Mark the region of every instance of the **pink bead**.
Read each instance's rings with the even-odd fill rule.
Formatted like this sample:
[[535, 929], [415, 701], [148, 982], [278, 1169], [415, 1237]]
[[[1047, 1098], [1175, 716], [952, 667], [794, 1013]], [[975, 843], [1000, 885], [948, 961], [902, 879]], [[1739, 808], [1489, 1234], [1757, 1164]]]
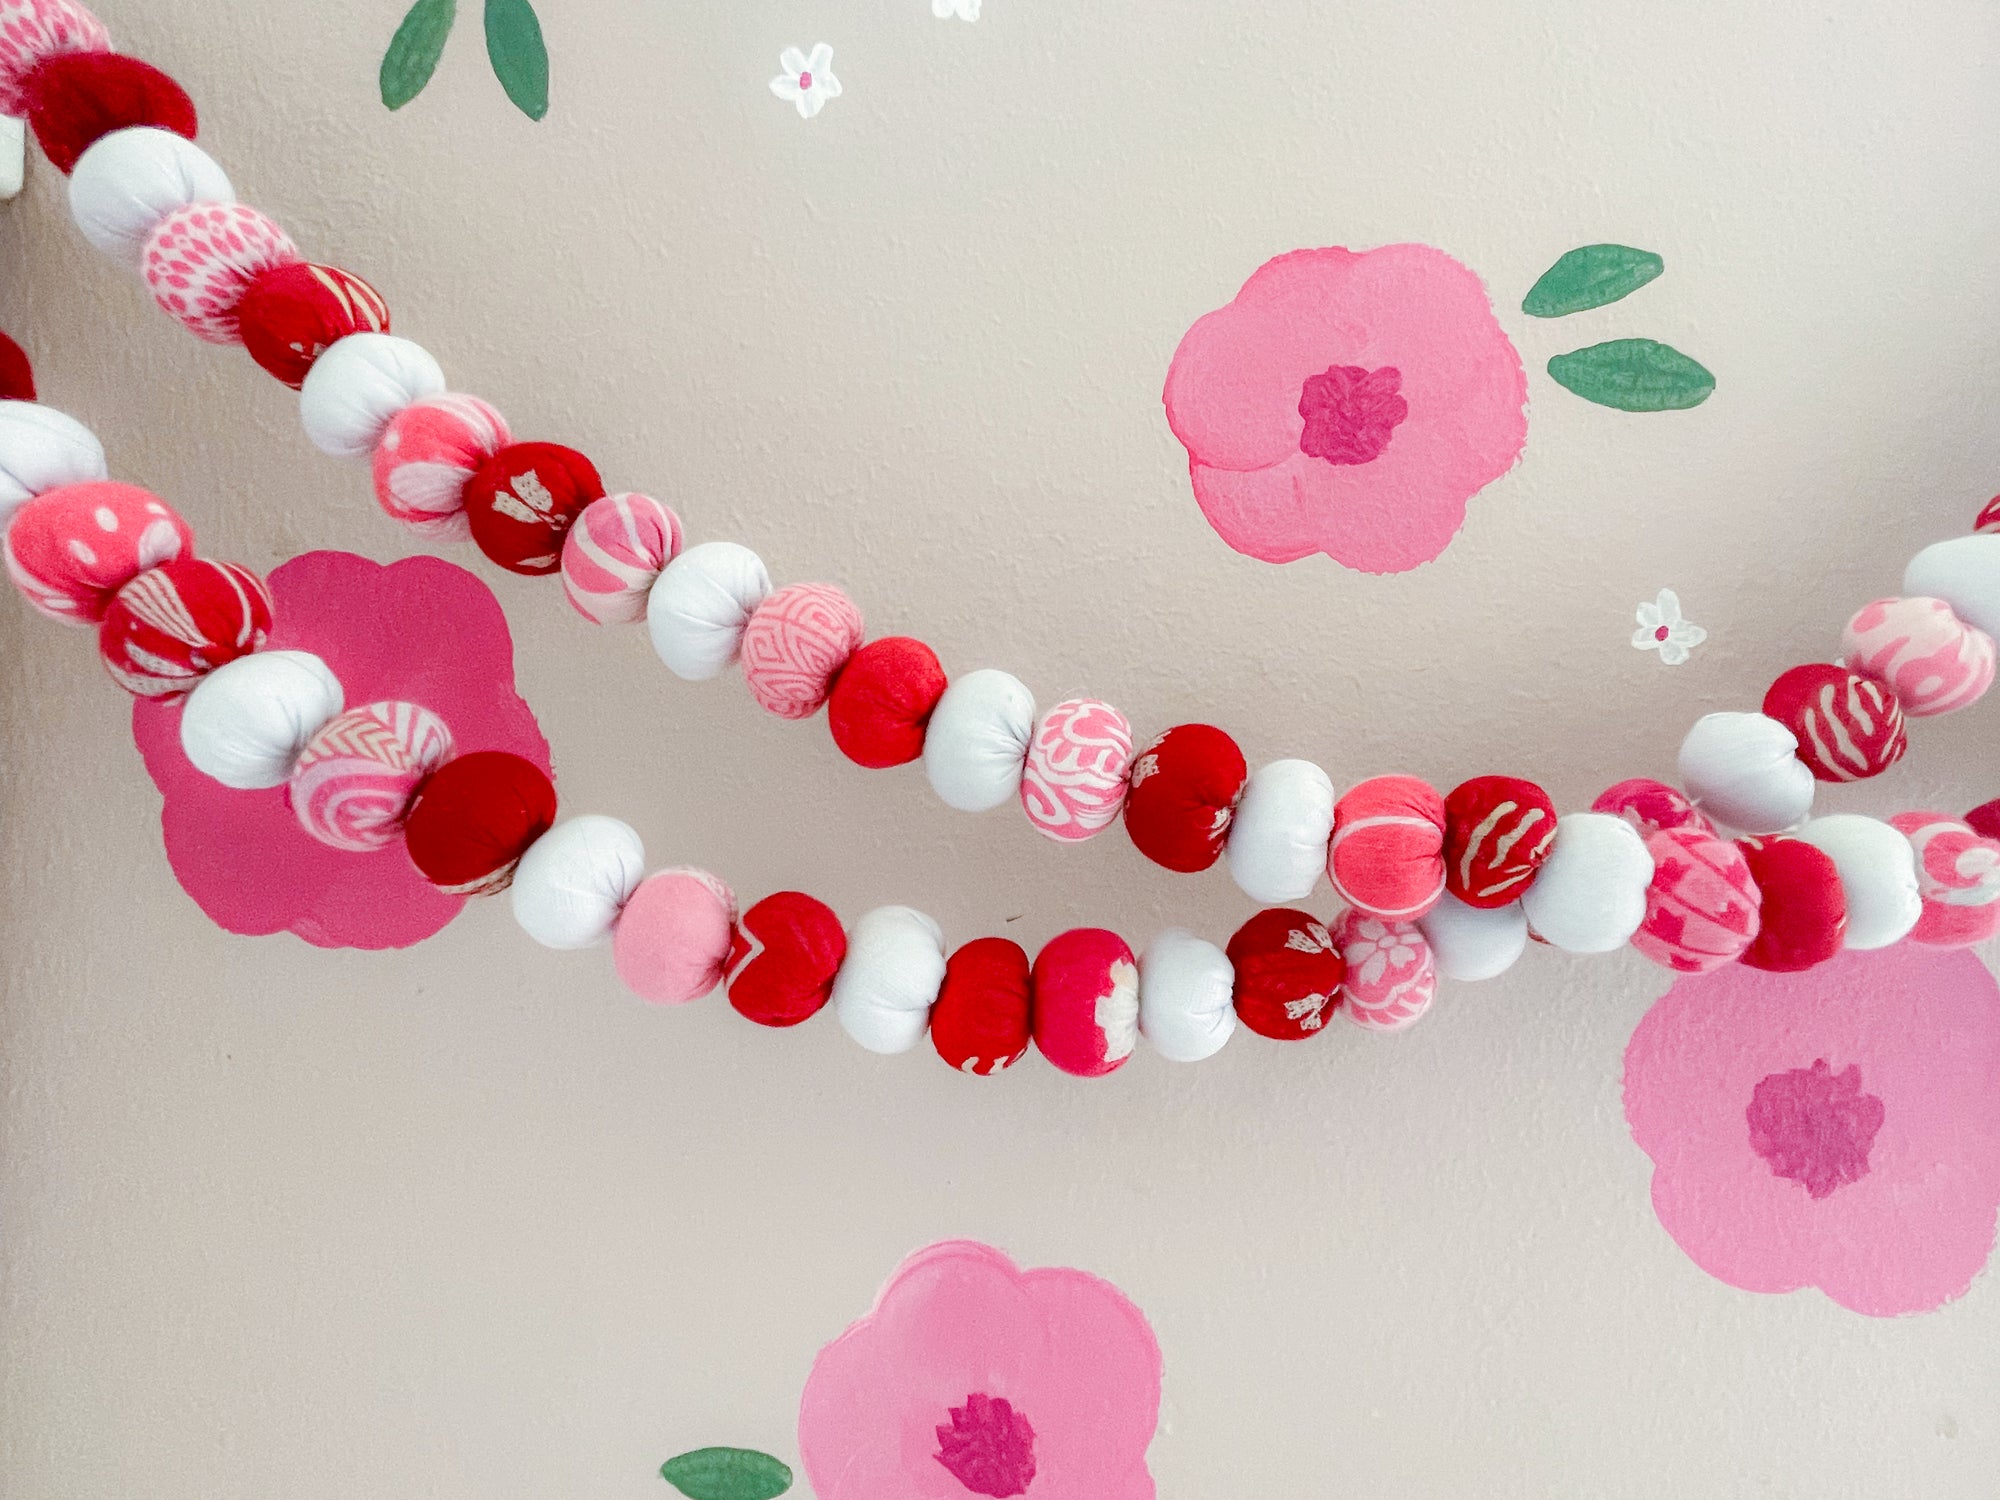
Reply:
[[1734, 844], [1692, 826], [1654, 830], [1645, 841], [1655, 864], [1644, 921], [1631, 941], [1634, 948], [1657, 963], [1681, 973], [1705, 973], [1740, 958], [1759, 933], [1762, 896], [1741, 850]]
[[1601, 794], [1592, 805], [1591, 811], [1623, 817], [1644, 835], [1665, 829], [1691, 829], [1711, 836], [1714, 832], [1712, 824], [1680, 791], [1666, 784], [1647, 778], [1633, 778], [1616, 784]]
[[1132, 949], [1117, 934], [1101, 929], [1076, 929], [1057, 936], [1044, 947], [1032, 966], [1033, 1032], [1037, 1047], [1054, 1066], [1077, 1077], [1101, 1077], [1121, 1067], [1133, 1052], [1138, 1034], [1139, 977]]
[[652, 1004], [682, 1004], [706, 997], [722, 983], [731, 948], [736, 911], [733, 893], [719, 878], [698, 869], [680, 868], [652, 874], [637, 887], [620, 912], [613, 936], [614, 961], [621, 980], [635, 995]]
[[65, 53], [111, 51], [110, 36], [100, 21], [72, 0], [0, 0], [0, 115], [24, 117], [31, 113], [23, 84], [36, 65], [50, 57]]
[[1057, 704], [1042, 720], [1028, 750], [1020, 795], [1031, 824], [1046, 836], [1059, 841], [1080, 841], [1096, 835], [1116, 819], [1128, 792], [1127, 778], [1133, 752], [1130, 724], [1114, 707], [1096, 700], [1076, 699]]
[[42, 613], [65, 624], [90, 625], [102, 619], [119, 590], [144, 571], [192, 552], [194, 538], [186, 522], [154, 495], [133, 486], [112, 481], [92, 481], [49, 490], [16, 510], [5, 532], [4, 555], [7, 572], [32, 606]]
[[569, 530], [563, 548], [561, 568], [566, 596], [577, 612], [592, 622], [605, 625], [634, 623], [645, 617], [649, 592], [660, 572], [680, 552], [683, 536], [680, 520], [669, 507], [644, 494], [624, 493], [604, 496], [589, 504]]
[[1937, 715], [1966, 707], [1985, 693], [1995, 676], [1995, 642], [1984, 631], [1962, 622], [1943, 600], [1918, 597], [1878, 599], [1863, 607], [1847, 625], [1842, 641], [1847, 666], [1890, 687], [1909, 716]]
[[2000, 843], [1983, 837], [1964, 822], [1939, 813], [1921, 811], [1898, 814], [1888, 821], [1907, 836], [1917, 856], [1919, 887], [1923, 902], [1922, 915], [1909, 937], [1918, 942], [1937, 947], [1964, 947], [1985, 941], [2000, 931]]
[[1354, 908], [1389, 921], [1413, 921], [1437, 903], [1445, 888], [1444, 842], [1447, 816], [1443, 797], [1421, 779], [1405, 776], [1383, 776], [1364, 781], [1338, 800], [1327, 862], [1328, 876], [1338, 894]]
[[1435, 996], [1436, 980], [1434, 957], [1427, 941], [1414, 922], [1389, 922], [1350, 907], [1333, 925], [1333, 936], [1346, 964], [1343, 992], [1347, 1002], [1341, 1010], [1354, 1023], [1370, 1030], [1395, 1031], [1413, 1024], [1428, 1010]]
[[395, 842], [410, 804], [426, 777], [453, 754], [452, 736], [441, 718], [427, 709], [404, 702], [377, 702], [339, 714], [313, 735], [300, 755], [288, 783], [288, 795], [300, 824], [315, 840], [337, 849], [367, 853]]
[[469, 540], [470, 526], [463, 509], [464, 488], [478, 468], [512, 441], [505, 419], [492, 407], [475, 396], [449, 393], [416, 401], [390, 420], [372, 456], [372, 475], [376, 498], [384, 511], [422, 535], [434, 539]]
[[828, 584], [791, 584], [769, 595], [752, 614], [741, 639], [741, 663], [754, 700], [781, 719], [807, 719], [823, 705], [842, 667], [864, 641], [862, 613], [842, 590]]
[[146, 243], [140, 269], [159, 306], [203, 340], [218, 344], [241, 343], [237, 312], [252, 283], [265, 271], [300, 262], [301, 256], [286, 232], [259, 211], [241, 203], [197, 202], [172, 211], [154, 228]]

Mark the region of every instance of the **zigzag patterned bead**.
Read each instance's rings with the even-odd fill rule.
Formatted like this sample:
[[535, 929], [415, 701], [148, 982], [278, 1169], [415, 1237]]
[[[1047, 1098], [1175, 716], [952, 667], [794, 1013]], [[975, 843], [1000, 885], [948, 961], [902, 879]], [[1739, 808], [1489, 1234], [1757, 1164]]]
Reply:
[[453, 754], [450, 730], [434, 712], [402, 702], [377, 702], [344, 712], [323, 725], [302, 750], [289, 780], [289, 793], [296, 816], [307, 833], [330, 847], [357, 852], [379, 850], [395, 841], [411, 803], [426, 777]]

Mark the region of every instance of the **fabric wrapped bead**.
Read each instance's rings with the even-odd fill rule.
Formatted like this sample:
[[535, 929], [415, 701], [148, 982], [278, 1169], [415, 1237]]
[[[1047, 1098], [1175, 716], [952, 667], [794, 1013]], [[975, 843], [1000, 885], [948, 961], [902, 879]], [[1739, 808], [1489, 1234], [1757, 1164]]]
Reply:
[[1679, 973], [1706, 973], [1738, 959], [1757, 935], [1762, 898], [1743, 855], [1734, 844], [1694, 827], [1655, 830], [1644, 841], [1656, 867], [1648, 892], [1645, 918], [1631, 945], [1653, 961]]
[[355, 853], [384, 849], [398, 838], [406, 814], [426, 776], [450, 758], [453, 748], [451, 733], [441, 718], [416, 704], [382, 701], [345, 711], [323, 725], [301, 750], [288, 783], [289, 799], [302, 828], [322, 844]]
[[1952, 712], [1976, 702], [1991, 686], [1995, 672], [1995, 641], [1987, 632], [1960, 619], [1945, 600], [1928, 597], [1878, 599], [1863, 607], [1850, 621], [1843, 635], [1844, 656], [1849, 667], [1886, 685], [1895, 694], [1907, 716], [1924, 717]]
[[1138, 969], [1132, 950], [1117, 934], [1101, 929], [1075, 929], [1053, 938], [1037, 956], [1032, 969], [1034, 1038], [1037, 1047], [1056, 1068], [1077, 1077], [1102, 1077], [1122, 1067], [1136, 1047], [1140, 1006]]
[[66, 625], [93, 625], [103, 619], [118, 592], [141, 573], [192, 552], [193, 536], [186, 522], [155, 495], [134, 486], [111, 481], [96, 481], [63, 486], [44, 493], [15, 510], [4, 537], [4, 561], [10, 577], [31, 605], [41, 613]]
[[835, 979], [847, 951], [847, 938], [836, 914], [826, 904], [802, 892], [784, 891], [763, 898], [742, 914], [735, 928], [727, 968], [727, 994], [730, 1005], [748, 1020], [772, 1028], [794, 1027], [818, 1013], [830, 999]]
[[1238, 887], [1253, 900], [1268, 906], [1310, 897], [1326, 866], [1337, 800], [1328, 774], [1314, 763], [1293, 759], [1268, 763], [1249, 776], [1238, 803], [1224, 849], [1231, 875]]
[[234, 659], [262, 648], [272, 624], [272, 600], [263, 579], [246, 567], [183, 556], [137, 575], [117, 593], [99, 625], [99, 656], [114, 679], [137, 697], [167, 697], [190, 691], [206, 673]]
[[837, 677], [866, 636], [861, 612], [844, 592], [832, 585], [808, 583], [779, 588], [757, 605], [744, 629], [741, 646], [742, 671], [752, 696], [765, 710], [787, 720], [807, 719], [824, 705]]
[[249, 285], [235, 311], [237, 333], [247, 352], [260, 367], [289, 388], [300, 389], [318, 357], [339, 340], [357, 333], [390, 333], [390, 310], [379, 292], [365, 280], [340, 268], [295, 260], [266, 270]]
[[1742, 838], [1737, 845], [1760, 892], [1759, 932], [1742, 956], [1743, 963], [1767, 972], [1799, 973], [1832, 959], [1843, 949], [1846, 924], [1846, 901], [1837, 866], [1828, 854], [1804, 840], [1787, 836]]
[[1557, 814], [1549, 795], [1533, 782], [1508, 776], [1486, 775], [1463, 782], [1445, 798], [1446, 833], [1444, 851], [1447, 891], [1461, 902], [1478, 909], [1502, 908], [1517, 900], [1546, 858], [1555, 836]]
[[413, 862], [426, 879], [448, 894], [489, 895], [508, 888], [523, 853], [554, 825], [558, 800], [552, 780], [535, 764], [511, 752], [483, 750], [450, 759], [423, 783], [404, 823], [404, 842]]
[[499, 412], [477, 397], [448, 392], [415, 401], [389, 418], [372, 452], [371, 465], [374, 493], [383, 511], [421, 535], [437, 540], [470, 538], [471, 530], [464, 512], [465, 491], [476, 471], [511, 442], [507, 424]]
[[62, 412], [27, 401], [0, 400], [0, 531], [4, 531], [16, 510], [31, 499], [59, 488], [105, 481], [109, 475], [102, 446], [89, 430]]
[[16, 341], [4, 333], [0, 333], [0, 403], [35, 403], [37, 394], [31, 362], [25, 352]]
[[658, 872], [640, 883], [622, 907], [613, 935], [614, 962], [621, 981], [638, 997], [651, 1004], [680, 1004], [702, 999], [722, 984], [730, 954], [736, 917], [734, 897], [727, 886], [714, 875], [697, 869], [682, 868]]
[[753, 612], [771, 592], [771, 582], [762, 560], [749, 549], [730, 542], [708, 542], [688, 548], [665, 567], [649, 592], [646, 616], [650, 637], [657, 655], [676, 676], [689, 681], [711, 680], [738, 658], [743, 633]]
[[645, 494], [622, 492], [591, 501], [570, 529], [563, 544], [561, 569], [567, 601], [584, 618], [600, 625], [630, 624], [645, 619], [649, 592], [663, 569], [681, 550], [683, 535], [680, 519], [669, 507]]
[[2000, 639], [2000, 535], [1974, 534], [1932, 544], [1918, 553], [1907, 566], [1903, 579], [1903, 593], [1908, 596], [1931, 597], [1943, 600], [1961, 621], [1985, 633], [1990, 638]]
[[1319, 1034], [1341, 1004], [1345, 962], [1328, 926], [1306, 912], [1273, 907], [1255, 914], [1232, 935], [1225, 953], [1233, 972], [1233, 1007], [1239, 1020], [1256, 1034], [1278, 1041], [1299, 1041]]
[[947, 967], [942, 932], [933, 918], [907, 907], [893, 906], [871, 910], [853, 926], [847, 953], [834, 983], [832, 999], [836, 1017], [849, 1036], [867, 1050], [884, 1056], [911, 1051], [926, 1033], [929, 1013], [938, 998]]
[[1693, 726], [1680, 747], [1678, 762], [1681, 778], [1695, 806], [1712, 819], [1752, 835], [1774, 833], [1794, 826], [1810, 813], [1815, 790], [1814, 773], [1797, 758], [1798, 743], [1790, 728], [1762, 714], [1728, 712], [1705, 715]]
[[1907, 750], [1906, 720], [1896, 695], [1882, 683], [1838, 664], [1805, 664], [1786, 671], [1768, 689], [1762, 707], [1765, 715], [1783, 725], [1796, 736], [1798, 757], [1820, 781], [1843, 782], [1864, 779], [1880, 774], [1901, 759]]
[[252, 284], [265, 272], [302, 262], [299, 251], [284, 230], [258, 210], [240, 203], [196, 203], [174, 210], [157, 225], [144, 246], [140, 269], [159, 307], [204, 341], [220, 345], [241, 343], [237, 313]]
[[559, 571], [564, 540], [578, 514], [606, 492], [596, 469], [583, 454], [561, 445], [540, 442], [509, 444], [486, 460], [463, 489], [464, 509], [475, 542], [487, 559], [512, 572], [533, 577]]
[[1845, 948], [1852, 950], [1873, 950], [1888, 947], [1908, 936], [1922, 916], [1923, 905], [1913, 848], [1904, 834], [1884, 821], [1859, 815], [1839, 814], [1810, 820], [1795, 835], [1831, 856], [1839, 875], [1846, 906]]
[[1914, 942], [1940, 947], [1966, 947], [1985, 941], [2000, 931], [2000, 844], [1982, 836], [1967, 824], [1939, 813], [1920, 811], [1895, 815], [1888, 822], [1908, 838], [1915, 856], [1923, 913], [1909, 935]]
[[1985, 503], [1975, 520], [1974, 532], [1978, 534], [1989, 534], [2000, 533], [2000, 496], [1996, 496]]
[[1525, 915], [1518, 901], [1495, 907], [1473, 907], [1448, 892], [1417, 924], [1431, 949], [1438, 975], [1456, 981], [1474, 982], [1493, 978], [1507, 971], [1521, 956], [1529, 939]]
[[1181, 929], [1166, 929], [1149, 943], [1138, 960], [1140, 1003], [1138, 1028], [1161, 1056], [1173, 1062], [1198, 1062], [1213, 1056], [1226, 1044], [1238, 1025], [1234, 1001], [1234, 968], [1222, 949]]
[[1714, 836], [1713, 824], [1679, 790], [1650, 778], [1632, 778], [1608, 788], [1593, 802], [1591, 811], [1623, 817], [1644, 836], [1666, 830], [1688, 830], [1710, 837]]
[[393, 334], [355, 333], [336, 341], [315, 360], [300, 389], [300, 419], [310, 441], [323, 452], [339, 459], [371, 456], [395, 416], [417, 402], [446, 393], [446, 380], [435, 360], [421, 346]]
[[969, 942], [951, 955], [930, 1021], [930, 1035], [938, 1056], [955, 1070], [984, 1077], [1006, 1069], [1021, 1059], [1029, 1045], [1032, 1027], [1032, 970], [1024, 949], [1010, 940], [989, 936]]
[[180, 718], [180, 743], [190, 763], [213, 779], [236, 790], [260, 790], [285, 785], [301, 751], [322, 726], [342, 712], [345, 697], [340, 683], [321, 659], [304, 651], [280, 650], [254, 653], [226, 664], [204, 677], [187, 699]]
[[1521, 902], [1532, 933], [1561, 950], [1584, 954], [1612, 952], [1628, 943], [1645, 919], [1654, 865], [1640, 832], [1621, 817], [1587, 811], [1560, 817], [1553, 849]]
[[1444, 857], [1446, 810], [1444, 799], [1425, 782], [1409, 776], [1383, 776], [1364, 781], [1338, 800], [1326, 867], [1334, 890], [1353, 907], [1389, 921], [1413, 921], [1435, 904], [1446, 888]]
[[1071, 699], [1057, 705], [1043, 717], [1029, 747], [1021, 784], [1021, 800], [1031, 825], [1044, 836], [1060, 842], [1078, 842], [1095, 836], [1117, 819], [1127, 791], [1132, 752], [1130, 725], [1118, 710], [1096, 699]]
[[166, 130], [192, 141], [198, 133], [197, 111], [185, 90], [167, 74], [139, 59], [110, 52], [73, 52], [45, 58], [25, 80], [29, 119], [43, 153], [60, 172], [69, 174], [84, 151], [104, 136], [125, 128], [148, 127]]
[[1428, 1011], [1436, 995], [1436, 965], [1427, 941], [1416, 923], [1388, 921], [1353, 908], [1343, 912], [1334, 929], [1334, 939], [1345, 961], [1344, 1012], [1351, 1022], [1371, 1031], [1399, 1031], [1413, 1024]]
[[32, 78], [42, 65], [68, 54], [102, 54], [110, 52], [111, 40], [102, 22], [74, 0], [0, 0], [0, 115], [21, 116], [28, 113], [33, 95]]
[[1965, 822], [1983, 837], [2000, 841], [2000, 799], [1995, 799], [1971, 810], [1966, 816]]
[[1142, 855], [1175, 872], [1193, 873], [1209, 869], [1222, 855], [1236, 804], [1247, 779], [1247, 765], [1238, 746], [1224, 731], [1206, 724], [1186, 724], [1167, 730], [1132, 761], [1124, 813], [1128, 834]]
[[534, 842], [522, 855], [511, 888], [510, 903], [516, 922], [531, 939], [551, 949], [572, 950], [593, 946], [611, 935], [622, 907], [644, 877], [644, 846], [637, 832], [619, 819], [588, 813], [562, 821]]
[[985, 812], [1009, 802], [1020, 794], [1028, 749], [1038, 719], [1032, 693], [1015, 677], [995, 669], [979, 669], [952, 682], [940, 698], [927, 727], [923, 756], [926, 776], [941, 801], [960, 812]]
[[890, 637], [868, 643], [855, 652], [837, 678], [828, 702], [829, 727], [836, 745], [849, 760], [865, 768], [884, 769], [913, 762], [923, 754], [928, 722], [947, 687], [946, 675], [934, 652], [922, 642], [906, 637]]
[[137, 270], [154, 229], [172, 212], [194, 203], [234, 203], [235, 193], [226, 174], [204, 151], [172, 130], [138, 127], [115, 131], [92, 144], [75, 163], [69, 181], [68, 197], [72, 218], [92, 246], [122, 264]]

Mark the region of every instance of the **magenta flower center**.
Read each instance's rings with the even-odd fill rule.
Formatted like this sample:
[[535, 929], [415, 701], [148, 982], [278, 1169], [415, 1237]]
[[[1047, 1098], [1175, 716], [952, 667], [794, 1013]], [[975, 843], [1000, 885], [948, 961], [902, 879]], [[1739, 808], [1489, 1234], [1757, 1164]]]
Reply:
[[812, 87], [813, 75], [809, 70], [803, 70], [799, 75], [798, 81], [799, 87], [803, 90], [808, 90]]
[[1663, 625], [1656, 628], [1655, 633], [1655, 639], [1661, 642], [1665, 642], [1669, 640], [1671, 636], [1671, 631], [1669, 627]]
[[1815, 1201], [1868, 1175], [1870, 1150], [1886, 1114], [1880, 1098], [1862, 1092], [1858, 1064], [1835, 1074], [1823, 1058], [1807, 1068], [1766, 1075], [1756, 1086], [1746, 1114], [1752, 1147], [1776, 1175], [1801, 1183]]
[[965, 1406], [949, 1408], [950, 1422], [935, 1427], [939, 1448], [936, 1458], [970, 1493], [991, 1497], [1010, 1497], [1024, 1494], [1035, 1476], [1034, 1431], [1024, 1414], [1017, 1412], [1008, 1400], [979, 1393], [967, 1395]]
[[1305, 380], [1297, 409], [1305, 424], [1298, 444], [1304, 453], [1337, 465], [1358, 465], [1372, 462], [1384, 451], [1395, 428], [1408, 417], [1408, 405], [1400, 393], [1401, 371], [1392, 365], [1371, 371], [1357, 366], [1336, 365]]

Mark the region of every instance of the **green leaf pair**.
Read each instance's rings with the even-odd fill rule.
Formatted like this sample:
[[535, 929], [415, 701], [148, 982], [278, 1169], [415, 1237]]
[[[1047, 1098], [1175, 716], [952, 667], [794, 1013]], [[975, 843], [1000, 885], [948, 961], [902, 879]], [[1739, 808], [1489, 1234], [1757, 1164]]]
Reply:
[[[531, 119], [540, 120], [548, 113], [549, 61], [540, 23], [530, 0], [485, 0], [484, 19], [488, 57], [495, 74], [512, 102]], [[456, 18], [456, 0], [415, 0], [398, 28], [380, 65], [379, 82], [382, 103], [392, 111], [402, 108], [422, 92], [432, 78]]]
[[[1597, 344], [1550, 358], [1547, 367], [1551, 376], [1566, 388], [1592, 402], [1624, 411], [1647, 412], [1690, 408], [1706, 400], [1715, 388], [1715, 376], [1698, 362], [1670, 346], [1652, 339], [1630, 338]], [[1664, 261], [1657, 253], [1614, 244], [1595, 244], [1568, 251], [1539, 278], [1522, 303], [1523, 311], [1533, 317], [1555, 318], [1608, 305], [1629, 295], [1664, 273]]]
[[789, 1491], [794, 1479], [790, 1468], [772, 1456], [752, 1450], [712, 1446], [682, 1454], [664, 1463], [660, 1475], [690, 1500], [773, 1500]]

